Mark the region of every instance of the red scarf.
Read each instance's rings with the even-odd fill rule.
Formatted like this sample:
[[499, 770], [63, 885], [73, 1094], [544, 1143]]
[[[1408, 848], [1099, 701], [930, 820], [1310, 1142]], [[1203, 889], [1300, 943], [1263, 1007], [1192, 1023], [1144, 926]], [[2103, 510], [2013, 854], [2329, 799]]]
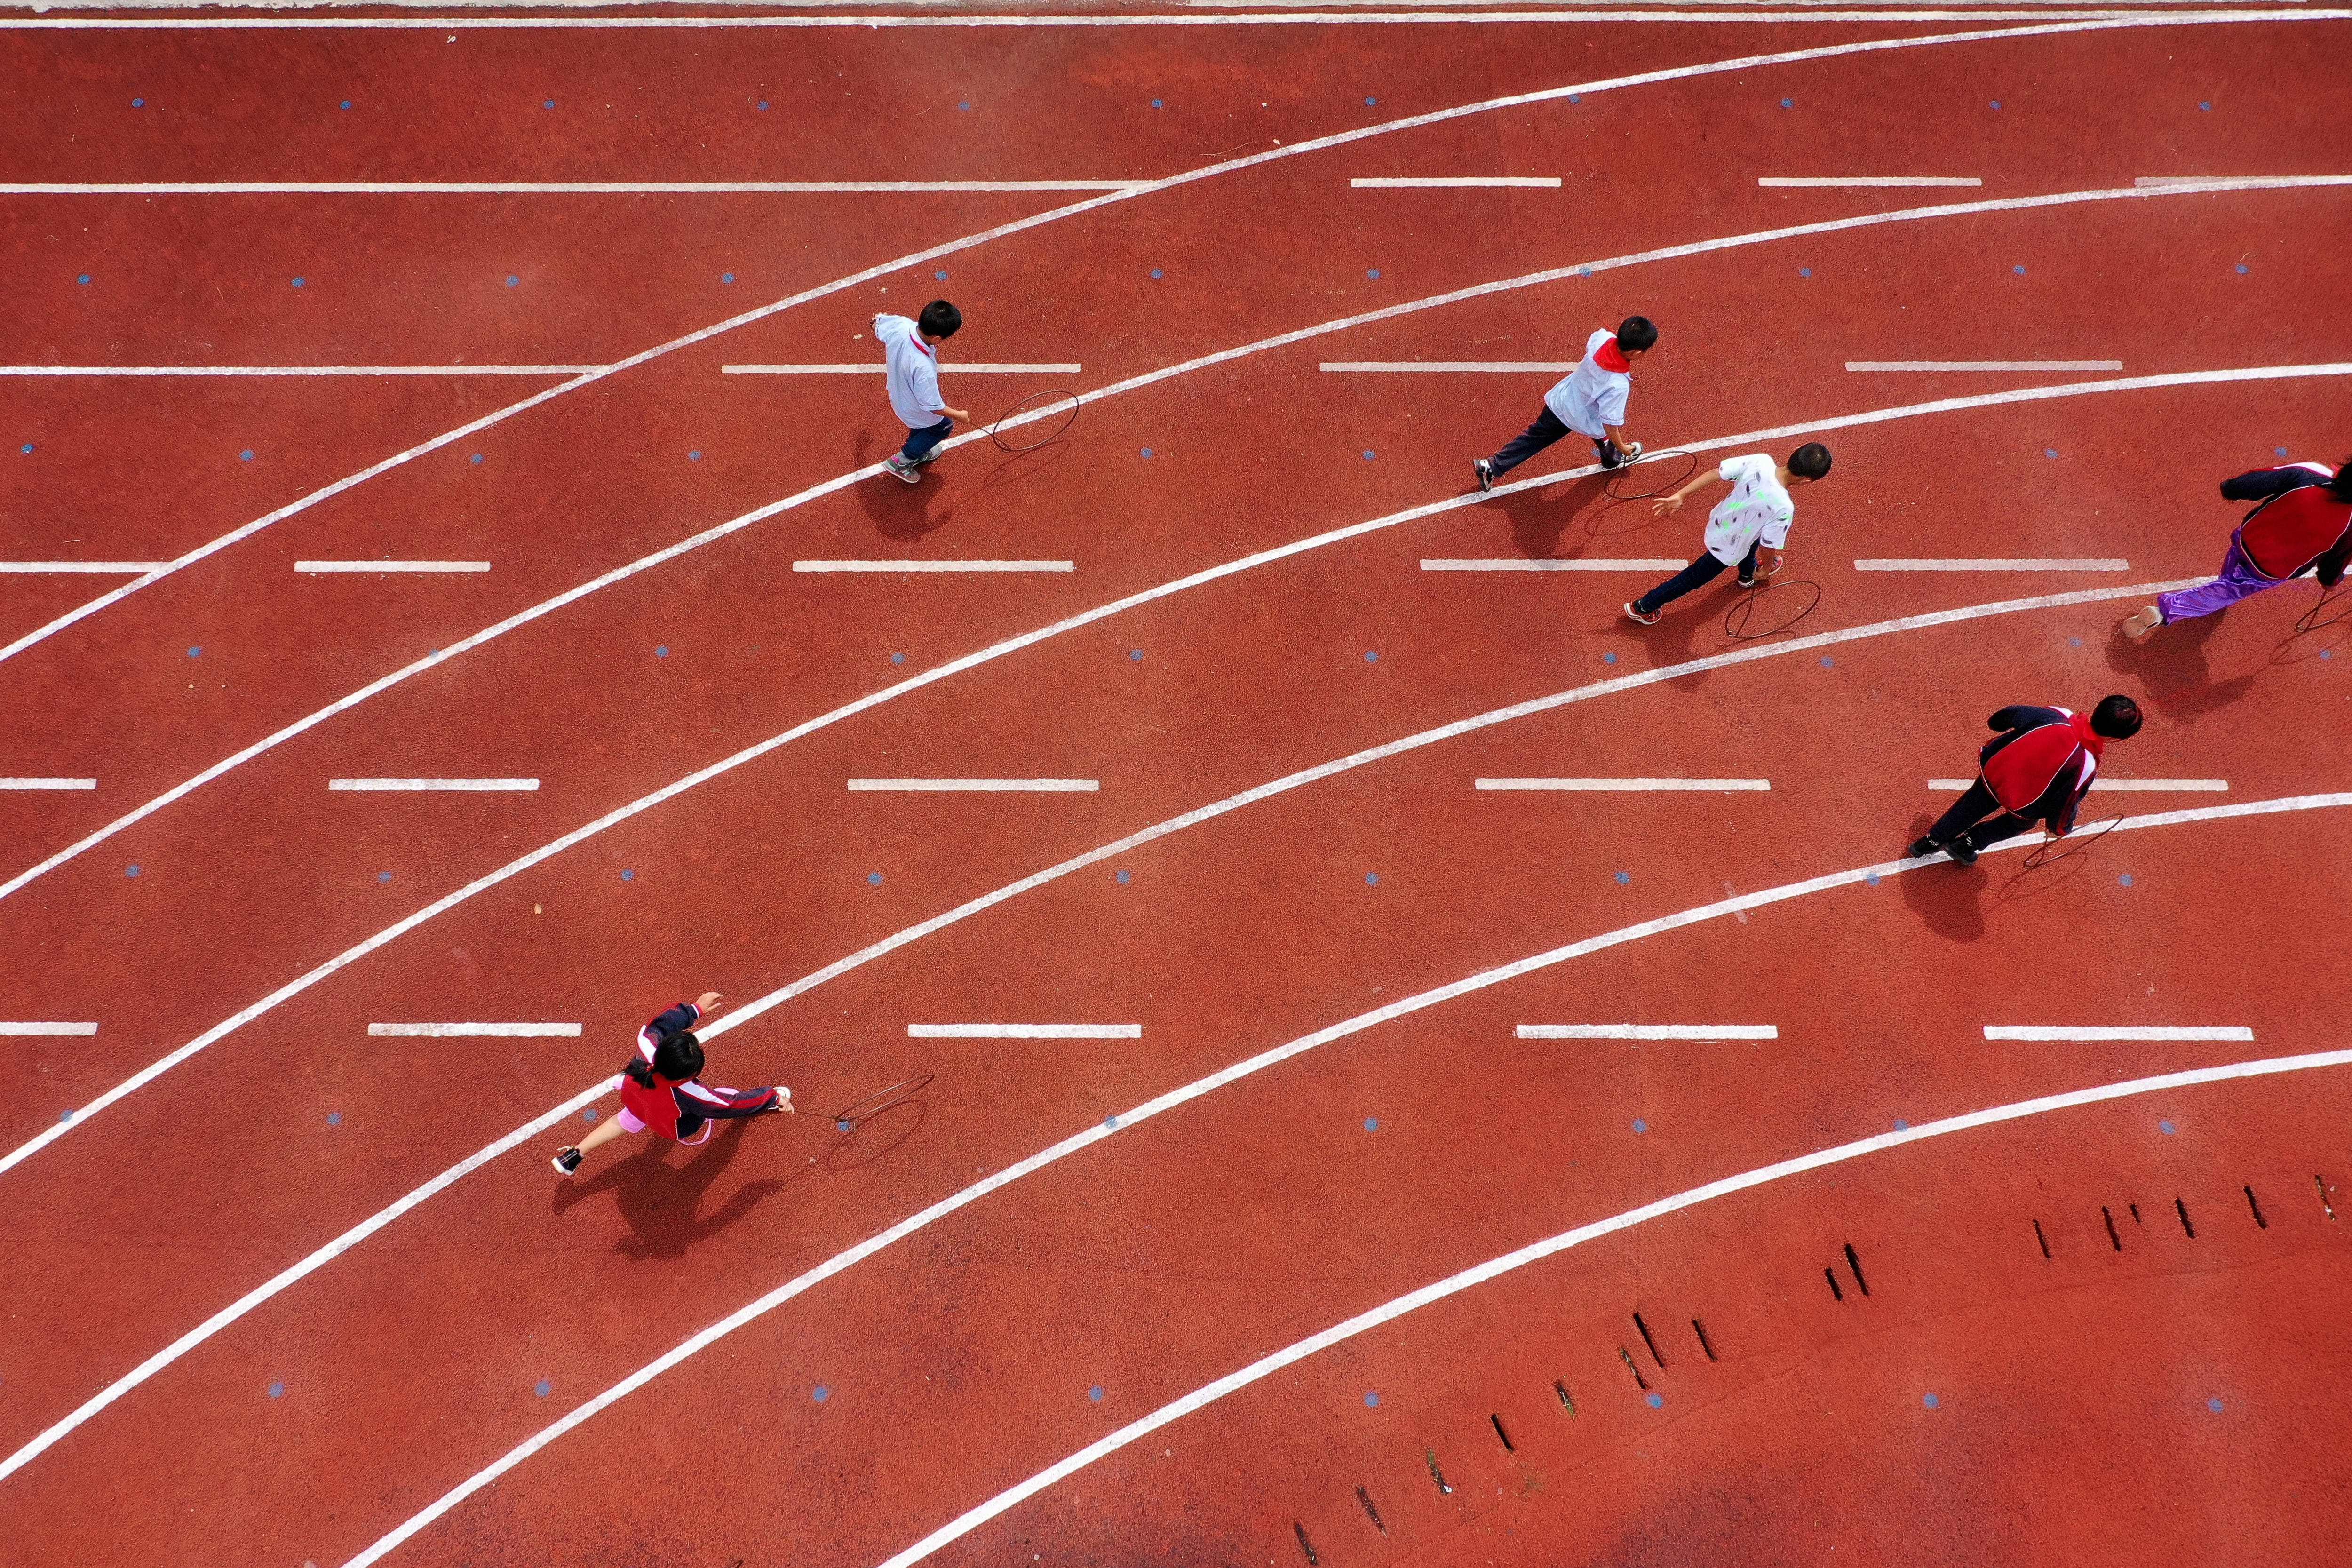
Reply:
[[1620, 348], [1613, 335], [1608, 342], [1599, 346], [1594, 352], [1594, 362], [1603, 370], [1614, 373], [1629, 373], [1630, 362]]
[[2088, 717], [2080, 713], [2070, 713], [2067, 721], [2077, 740], [2095, 757], [2103, 759], [2105, 738], [2094, 731]]

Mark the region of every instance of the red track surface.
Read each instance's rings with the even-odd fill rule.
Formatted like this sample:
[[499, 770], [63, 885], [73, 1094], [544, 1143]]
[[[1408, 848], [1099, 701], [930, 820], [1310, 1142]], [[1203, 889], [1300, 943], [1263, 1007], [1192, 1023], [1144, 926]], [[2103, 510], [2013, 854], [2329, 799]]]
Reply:
[[[2107, 760], [2116, 775], [2228, 778], [2225, 795], [2096, 797], [2103, 814], [2315, 795], [2344, 782], [2352, 638], [2288, 635], [2311, 599], [2297, 584], [2144, 647], [2108, 629], [2137, 599], [2021, 609], [1603, 692], [1271, 795], [1049, 882], [837, 976], [710, 1043], [715, 1078], [786, 1083], [821, 1111], [913, 1071], [938, 1075], [926, 1097], [845, 1139], [815, 1117], [546, 1170], [554, 1131], [464, 1176], [288, 1286], [0, 1479], [0, 1533], [36, 1563], [346, 1562], [520, 1443], [698, 1330], [990, 1172], [1256, 1053], [1398, 1000], [1570, 942], [1886, 858], [1924, 825], [1984, 714], [2114, 689], [2139, 696], [2150, 722]], [[975, 1201], [819, 1284], [555, 1440], [392, 1554], [391, 1562], [876, 1563], [1126, 1423], [1330, 1325], [1542, 1237], [1767, 1163], [1886, 1130], [2100, 1083], [2342, 1046], [2319, 1002], [2331, 970], [2343, 807], [2136, 829], [2056, 869], [1931, 867], [1642, 938], [1335, 1040], [1150, 1119]], [[919, 489], [876, 478], [556, 609], [266, 750], [0, 900], [0, 1019], [97, 1018], [95, 1037], [16, 1039], [1, 1153], [395, 921], [700, 767], [927, 668], [1203, 568], [1454, 495], [1546, 379], [1318, 373], [1322, 360], [1551, 359], [1633, 309], [1666, 334], [1641, 363], [1632, 429], [1655, 447], [2031, 385], [2037, 377], [1857, 374], [1846, 360], [2120, 359], [2128, 376], [2346, 362], [2351, 192], [2171, 195], [1922, 217], [1571, 277], [1255, 352], [1091, 404], [1066, 441], [1022, 458], [950, 450]], [[1572, 1249], [1346, 1341], [1078, 1471], [946, 1548], [941, 1562], [2330, 1563], [2350, 1527], [2342, 1469], [2345, 1068], [2206, 1084], [1955, 1134], [1769, 1185]], [[722, 377], [740, 362], [850, 361], [869, 313], [945, 293], [971, 325], [949, 353], [949, 396], [984, 411], [1032, 384], [951, 375], [955, 359], [1080, 363], [1082, 389], [1449, 290], [1614, 257], [1949, 200], [2126, 189], [2146, 174], [2343, 173], [2342, 21], [2168, 27], [1934, 46], [1698, 77], [1469, 115], [1120, 202], [871, 281], [733, 331], [538, 406], [271, 525], [0, 663], [1, 775], [97, 776], [92, 792], [9, 794], [5, 877], [428, 652], [654, 551], [878, 458], [898, 437], [872, 384], [851, 377]], [[233, 1029], [0, 1175], [16, 1265], [0, 1277], [0, 1459], [253, 1288], [612, 1070], [638, 1021], [682, 991], [743, 1002], [1069, 858], [1310, 766], [1552, 692], [1723, 652], [1724, 594], [1625, 623], [1619, 574], [1462, 576], [1418, 570], [1422, 557], [1686, 554], [1696, 518], [1608, 504], [1596, 479], [1486, 501], [1194, 586], [907, 693], [658, 804], [520, 871]], [[12, 78], [38, 84], [0, 108], [14, 181], [1136, 178], [1504, 94], [1956, 25], [1387, 25], [1012, 31], [0, 34]], [[1057, 194], [556, 197], [5, 196], [13, 315], [0, 363], [604, 363], [880, 262], [1052, 208]], [[1800, 493], [1792, 560], [1825, 593], [1808, 635], [2000, 600], [2203, 575], [2231, 516], [2215, 479], [2289, 451], [2333, 458], [2346, 444], [2344, 376], [2099, 392], [1831, 430], [1830, 483]], [[1, 380], [8, 559], [165, 560], [551, 382]], [[1769, 777], [1770, 792], [1629, 795], [1474, 793], [1479, 776]], [[1067, 559], [1067, 575], [840, 578], [793, 574], [808, 557]], [[2004, 1044], [1990, 1023], [2245, 1025], [2254, 1043]], [[1858, 556], [2126, 557], [2125, 575], [1858, 574]], [[1775, 1023], [1771, 1041], [1518, 1041], [1522, 1022]], [[848, 795], [848, 776], [1087, 776], [1099, 793], [982, 797]], [[1140, 1023], [1141, 1041], [909, 1040], [908, 1023], [982, 1019]], [[0, 634], [14, 638], [118, 580], [0, 574]], [[370, 1022], [568, 1019], [578, 1040], [373, 1039]], [[330, 777], [529, 775], [530, 795], [329, 795]], [[1895, 172], [1981, 176], [1981, 190], [1759, 190], [1758, 175]], [[1562, 191], [1350, 191], [1367, 174], [1562, 174]], [[488, 559], [490, 574], [451, 577], [296, 576], [297, 560]]]

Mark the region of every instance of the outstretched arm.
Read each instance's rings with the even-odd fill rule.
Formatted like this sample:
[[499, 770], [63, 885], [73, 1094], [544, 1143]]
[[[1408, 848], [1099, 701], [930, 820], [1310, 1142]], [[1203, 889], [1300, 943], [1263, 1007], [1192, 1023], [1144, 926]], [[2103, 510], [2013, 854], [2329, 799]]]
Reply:
[[1685, 499], [1714, 484], [1722, 482], [1718, 469], [1707, 468], [1672, 494], [1654, 502], [1654, 515], [1663, 517], [1679, 510]]

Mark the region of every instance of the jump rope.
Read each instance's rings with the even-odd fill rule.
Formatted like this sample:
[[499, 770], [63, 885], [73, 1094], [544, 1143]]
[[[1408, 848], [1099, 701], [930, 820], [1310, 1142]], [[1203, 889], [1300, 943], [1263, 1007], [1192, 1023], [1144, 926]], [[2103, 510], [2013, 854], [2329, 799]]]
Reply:
[[[1790, 630], [1814, 610], [1822, 597], [1822, 585], [1811, 580], [1769, 581], [1779, 570], [1777, 563], [1771, 571], [1759, 575], [1746, 588], [1726, 614], [1724, 630], [1727, 639], [1738, 641], [1763, 640]], [[1678, 489], [1696, 469], [1697, 454], [1679, 448], [1644, 455], [1613, 470], [1603, 489], [1612, 504], [1653, 500]], [[1631, 489], [1629, 470], [1635, 467], [1671, 462], [1678, 458], [1682, 463], [1670, 479], [1650, 483], [1650, 489]], [[1763, 613], [1760, 625], [1759, 619], [1759, 605], [1769, 592], [1780, 595]]]

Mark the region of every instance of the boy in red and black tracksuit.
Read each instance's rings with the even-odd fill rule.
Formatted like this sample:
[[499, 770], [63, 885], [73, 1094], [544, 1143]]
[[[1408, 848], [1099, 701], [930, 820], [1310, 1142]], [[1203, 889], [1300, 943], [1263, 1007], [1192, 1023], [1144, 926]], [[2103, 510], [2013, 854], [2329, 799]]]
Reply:
[[2311, 571], [2325, 590], [2336, 588], [2352, 558], [2352, 459], [2333, 471], [2321, 464], [2300, 462], [2251, 471], [2223, 482], [2220, 488], [2224, 500], [2260, 501], [2234, 531], [2220, 573], [2213, 581], [2195, 588], [2165, 594], [2122, 622], [2119, 629], [2136, 640], [2160, 625], [2212, 614], [2242, 599]]
[[700, 1043], [691, 1029], [721, 997], [719, 993], [706, 993], [696, 1002], [682, 1002], [655, 1017], [639, 1031], [636, 1057], [613, 1083], [622, 1095], [622, 1110], [577, 1145], [561, 1148], [551, 1162], [566, 1176], [576, 1172], [585, 1152], [622, 1134], [653, 1131], [684, 1144], [706, 1142], [716, 1121], [793, 1110], [788, 1089], [780, 1087], [744, 1090], [704, 1085], [698, 1078], [705, 1064]]
[[[2109, 695], [2088, 718], [2062, 708], [2017, 705], [1999, 710], [1987, 722], [1999, 734], [1980, 750], [1980, 775], [1923, 837], [1909, 846], [1913, 858], [1944, 851], [1960, 864], [1973, 864], [1979, 850], [2022, 832], [2039, 819], [2056, 838], [2072, 830], [2080, 803], [2093, 784], [2106, 742], [2137, 734], [2143, 721], [2138, 708], [2127, 696]], [[1998, 810], [2005, 814], [1988, 823], [1981, 820]]]

